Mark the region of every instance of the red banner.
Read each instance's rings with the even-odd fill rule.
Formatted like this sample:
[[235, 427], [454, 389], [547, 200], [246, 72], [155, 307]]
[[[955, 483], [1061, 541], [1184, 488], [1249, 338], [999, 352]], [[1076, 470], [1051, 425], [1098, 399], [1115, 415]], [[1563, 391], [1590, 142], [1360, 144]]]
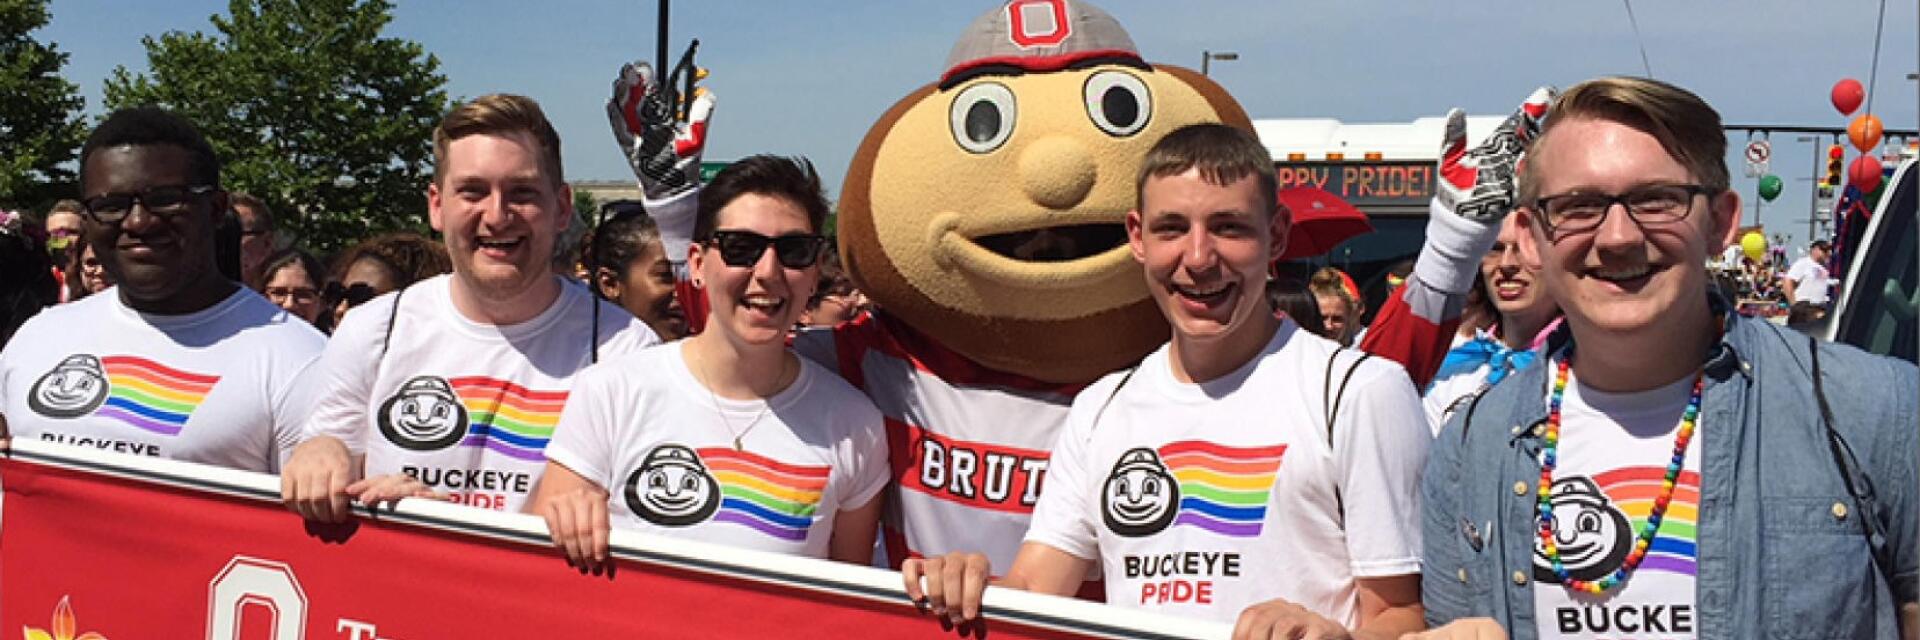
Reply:
[[[24, 628], [30, 638], [123, 640], [133, 638], [412, 640], [430, 638], [556, 637], [908, 637], [945, 635], [935, 621], [914, 611], [892, 572], [616, 531], [613, 551], [618, 560], [610, 575], [581, 575], [553, 552], [539, 519], [416, 500], [337, 526], [311, 526], [278, 504], [276, 478], [257, 474], [31, 442], [16, 442], [12, 457], [0, 463], [0, 634]], [[1222, 627], [1109, 608], [1085, 602], [993, 589], [985, 600], [992, 638], [1182, 637], [1195, 632], [1224, 636]]]

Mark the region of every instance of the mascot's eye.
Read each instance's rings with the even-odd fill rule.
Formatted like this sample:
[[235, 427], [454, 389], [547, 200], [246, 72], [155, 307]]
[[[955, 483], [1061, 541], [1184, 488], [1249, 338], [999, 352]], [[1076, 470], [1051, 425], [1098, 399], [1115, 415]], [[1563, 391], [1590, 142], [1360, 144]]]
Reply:
[[1121, 137], [1131, 136], [1141, 131], [1150, 120], [1152, 103], [1150, 92], [1143, 81], [1131, 73], [1120, 71], [1104, 71], [1089, 77], [1084, 86], [1084, 99], [1090, 118], [1099, 129], [1112, 136]]
[[1142, 491], [1143, 495], [1158, 495], [1159, 484], [1157, 480], [1153, 478], [1148, 478], [1142, 482]]
[[445, 405], [436, 405], [432, 412], [434, 418], [445, 418], [448, 414], [448, 407]]
[[960, 92], [952, 103], [950, 117], [953, 136], [960, 147], [972, 153], [981, 154], [990, 152], [1004, 144], [1013, 130], [1016, 118], [1016, 105], [1013, 93], [1004, 85], [992, 82], [984, 82], [969, 87]]
[[666, 484], [666, 481], [663, 475], [657, 473], [655, 474], [650, 474], [648, 481], [648, 486], [651, 488], [665, 488]]
[[1601, 528], [1601, 520], [1599, 515], [1589, 512], [1579, 514], [1576, 520], [1576, 531], [1584, 533], [1598, 533]]
[[681, 482], [683, 490], [697, 490], [700, 486], [700, 481], [696, 476], [692, 475], [684, 476]]

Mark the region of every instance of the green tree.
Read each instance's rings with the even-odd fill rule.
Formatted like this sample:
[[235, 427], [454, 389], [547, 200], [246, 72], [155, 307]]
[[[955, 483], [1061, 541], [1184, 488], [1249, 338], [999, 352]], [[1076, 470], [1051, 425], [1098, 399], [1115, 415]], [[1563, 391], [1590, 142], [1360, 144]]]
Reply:
[[49, 23], [47, 0], [0, 0], [0, 97], [0, 158], [0, 205], [41, 207], [58, 196], [71, 194], [75, 176], [70, 164], [83, 140], [84, 130], [81, 115], [83, 103], [75, 85], [58, 75], [69, 57], [52, 45], [35, 41], [29, 33]]
[[391, 19], [392, 5], [385, 0], [231, 0], [228, 16], [212, 15], [213, 34], [172, 32], [144, 39], [150, 72], [136, 74], [118, 67], [106, 84], [106, 102], [111, 108], [148, 104], [163, 106], [188, 117], [205, 132], [224, 162], [223, 180], [227, 189], [250, 192], [269, 202], [280, 220], [310, 250], [329, 252], [376, 233], [401, 230], [426, 231], [425, 189], [431, 176], [431, 132], [449, 105], [437, 58], [412, 41], [380, 36]]

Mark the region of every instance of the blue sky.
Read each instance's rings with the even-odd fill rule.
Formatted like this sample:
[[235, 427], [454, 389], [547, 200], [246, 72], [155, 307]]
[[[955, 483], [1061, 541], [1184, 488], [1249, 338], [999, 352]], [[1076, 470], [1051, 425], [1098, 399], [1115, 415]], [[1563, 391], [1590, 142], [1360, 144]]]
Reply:
[[[1475, 114], [1504, 114], [1535, 85], [1566, 85], [1597, 75], [1644, 72], [1625, 8], [1621, 2], [1392, 2], [1380, 0], [1230, 2], [1225, 0], [1103, 0], [1149, 60], [1197, 68], [1202, 50], [1237, 51], [1240, 60], [1213, 64], [1213, 74], [1255, 118], [1330, 117], [1350, 122], [1406, 121], [1459, 106]], [[674, 55], [692, 36], [703, 40], [698, 62], [712, 71], [708, 84], [718, 97], [708, 158], [722, 159], [764, 152], [807, 155], [819, 165], [831, 191], [837, 191], [848, 160], [873, 119], [905, 93], [936, 78], [959, 31], [997, 1], [807, 2], [683, 0], [672, 7]], [[651, 1], [401, 0], [388, 34], [417, 41], [439, 57], [454, 96], [514, 91], [540, 100], [562, 135], [569, 179], [631, 178], [609, 134], [603, 108], [613, 74], [625, 59], [653, 59], [656, 5]], [[1868, 80], [1877, 3], [1866, 0], [1760, 0], [1678, 3], [1641, 1], [1634, 6], [1654, 76], [1694, 90], [1719, 109], [1728, 123], [1846, 125], [1828, 103], [1828, 89], [1842, 76]], [[72, 55], [65, 74], [82, 87], [90, 113], [99, 111], [102, 83], [114, 67], [145, 68], [141, 36], [173, 30], [210, 31], [209, 15], [226, 11], [226, 3], [207, 0], [132, 1], [53, 0], [53, 22], [37, 35]], [[1904, 77], [1920, 66], [1915, 2], [1888, 4], [1874, 107], [1890, 128], [1914, 129], [1920, 88]], [[1775, 171], [1786, 179], [1787, 190], [1763, 215], [1770, 228], [1805, 218], [1814, 164], [1811, 147], [1776, 134]], [[1735, 164], [1736, 187], [1753, 200], [1753, 180], [1742, 178]]]

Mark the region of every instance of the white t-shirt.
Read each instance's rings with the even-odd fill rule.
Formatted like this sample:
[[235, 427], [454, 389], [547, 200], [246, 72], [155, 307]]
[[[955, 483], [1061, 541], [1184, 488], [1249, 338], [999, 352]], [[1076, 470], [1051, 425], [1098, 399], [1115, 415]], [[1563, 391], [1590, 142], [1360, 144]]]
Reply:
[[683, 355], [684, 343], [655, 347], [586, 369], [578, 378], [547, 457], [607, 490], [612, 525], [658, 534], [821, 558], [827, 557], [835, 513], [868, 504], [886, 484], [889, 476], [886, 438], [880, 414], [866, 397], [829, 371], [801, 357], [796, 381], [766, 401], [719, 398], [696, 380]]
[[[1491, 372], [1491, 364], [1483, 364], [1471, 370], [1444, 377], [1436, 377], [1422, 396], [1423, 409], [1436, 436], [1453, 412], [1463, 406], [1486, 387], [1486, 381]], [[1477, 330], [1473, 339], [1456, 333], [1449, 348], [1449, 352], [1476, 338], [1486, 337], [1491, 339], [1491, 334], [1484, 330]]]
[[[306, 434], [335, 436], [356, 454], [364, 453], [367, 477], [404, 472], [466, 504], [498, 510], [519, 511], [545, 465], [544, 449], [550, 441], [575, 374], [590, 363], [593, 296], [583, 287], [563, 285], [554, 303], [535, 318], [513, 326], [481, 324], [468, 319], [453, 306], [450, 291], [451, 276], [442, 275], [368, 302], [347, 316], [335, 332], [316, 370], [323, 389]], [[615, 304], [600, 303], [599, 356], [603, 359], [615, 358], [659, 342], [648, 327]], [[394, 318], [390, 340], [383, 349], [390, 316]]]
[[185, 315], [155, 315], [138, 312], [122, 303], [115, 287], [79, 301], [46, 309], [26, 323], [0, 353], [0, 389], [5, 389], [1, 409], [14, 436], [275, 474], [297, 440], [311, 394], [312, 381], [298, 378], [321, 353], [326, 337], [244, 287], [207, 309]]
[[1795, 298], [1792, 302], [1807, 302], [1817, 305], [1823, 305], [1828, 302], [1831, 283], [1828, 269], [1810, 256], [1803, 256], [1793, 263], [1786, 274], [1786, 278], [1795, 282]]
[[[1329, 447], [1323, 381], [1335, 344], [1304, 331], [1287, 320], [1256, 359], [1218, 379], [1202, 384], [1180, 383], [1173, 377], [1166, 345], [1149, 355], [1122, 387], [1123, 373], [1106, 377], [1077, 396], [1059, 442], [1026, 538], [1102, 564], [1109, 604], [1229, 622], [1251, 605], [1281, 597], [1349, 627], [1358, 623], [1357, 578], [1417, 574], [1420, 557], [1418, 481], [1431, 437], [1408, 375], [1393, 363], [1375, 357], [1360, 365], [1342, 396]], [[1359, 353], [1342, 351], [1334, 373], [1341, 376]]]
[[[1552, 500], [1558, 552], [1572, 578], [1595, 581], [1623, 565], [1659, 495], [1682, 413], [1692, 390], [1693, 378], [1689, 377], [1650, 391], [1620, 394], [1600, 392], [1571, 380], [1564, 396]], [[1606, 638], [1666, 639], [1695, 637], [1696, 523], [1698, 519], [1700, 443], [1714, 425], [1697, 424], [1676, 488], [1646, 557], [1625, 583], [1600, 596], [1561, 587], [1536, 540], [1534, 597], [1538, 631], [1541, 638], [1593, 639]]]

